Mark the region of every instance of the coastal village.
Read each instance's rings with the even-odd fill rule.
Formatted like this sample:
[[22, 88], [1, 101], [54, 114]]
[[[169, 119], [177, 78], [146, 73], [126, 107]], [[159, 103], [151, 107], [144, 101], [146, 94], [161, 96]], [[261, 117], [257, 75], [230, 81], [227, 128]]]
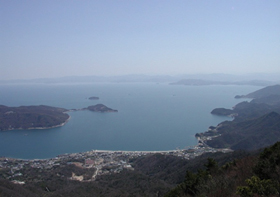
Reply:
[[[57, 168], [64, 168], [68, 166], [74, 166], [84, 171], [78, 173], [72, 172], [72, 175], [60, 173], [56, 173], [56, 176], [70, 180], [82, 181], [83, 182], [95, 181], [98, 176], [106, 175], [114, 173], [118, 173], [125, 169], [128, 170], [134, 170], [133, 165], [133, 158], [139, 157], [151, 154], [155, 154], [170, 155], [183, 158], [188, 160], [208, 152], [230, 152], [230, 149], [215, 149], [207, 146], [202, 140], [210, 140], [208, 136], [207, 138], [198, 138], [199, 141], [198, 145], [187, 149], [180, 149], [168, 151], [110, 151], [96, 150], [80, 153], [65, 154], [49, 159], [35, 159], [29, 160], [8, 158], [4, 157], [0, 158], [0, 177], [17, 184], [24, 184], [27, 182], [37, 182], [43, 179], [43, 173], [50, 172]], [[38, 173], [31, 176], [28, 174], [29, 170], [27, 169], [36, 169]]]

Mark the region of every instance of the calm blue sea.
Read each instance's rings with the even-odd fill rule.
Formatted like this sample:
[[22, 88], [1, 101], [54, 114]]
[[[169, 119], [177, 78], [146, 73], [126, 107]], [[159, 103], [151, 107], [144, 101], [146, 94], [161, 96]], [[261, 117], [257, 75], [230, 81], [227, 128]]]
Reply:
[[[104, 104], [109, 107], [118, 110], [118, 113], [101, 113], [86, 111], [70, 112], [71, 120], [64, 126], [59, 128], [43, 130], [26, 130], [4, 131], [0, 131], [0, 156], [28, 159], [41, 158], [49, 158], [54, 157], [60, 154], [82, 152], [96, 149], [101, 150], [172, 150], [179, 148], [196, 145], [195, 133], [206, 131], [209, 126], [217, 124], [225, 120], [230, 120], [230, 118], [215, 116], [210, 114], [211, 110], [217, 107], [221, 107], [230, 108], [242, 101], [234, 99], [235, 95], [246, 94], [261, 88], [260, 87], [250, 86], [178, 86], [165, 84], [137, 83], [124, 84], [122, 83], [115, 83], [97, 84], [24, 84], [0, 85], [0, 104], [10, 106], [33, 105], [47, 105], [72, 109], [82, 108], [100, 103]], [[100, 100], [92, 100], [86, 99], [91, 96], [99, 96]]]

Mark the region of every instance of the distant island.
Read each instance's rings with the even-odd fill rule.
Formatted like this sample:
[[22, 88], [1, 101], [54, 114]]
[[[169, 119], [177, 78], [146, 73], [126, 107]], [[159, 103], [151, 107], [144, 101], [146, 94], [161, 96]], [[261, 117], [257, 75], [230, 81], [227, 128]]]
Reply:
[[93, 96], [88, 98], [90, 100], [99, 100], [99, 97]]
[[112, 109], [102, 104], [95, 104], [97, 105], [92, 105], [85, 108], [77, 109], [72, 109], [68, 111], [82, 111], [87, 110], [95, 112], [118, 112], [118, 110]]
[[29, 129], [44, 129], [57, 127], [62, 126], [67, 122], [70, 117], [66, 112], [68, 111], [63, 108], [52, 107], [43, 105], [37, 106], [28, 106], [12, 107], [8, 107], [0, 104], [0, 130], [6, 130]]
[[108, 107], [102, 104], [96, 104], [98, 105], [89, 106], [85, 109], [87, 109], [91, 111], [98, 112], [118, 112], [118, 110], [115, 110]]

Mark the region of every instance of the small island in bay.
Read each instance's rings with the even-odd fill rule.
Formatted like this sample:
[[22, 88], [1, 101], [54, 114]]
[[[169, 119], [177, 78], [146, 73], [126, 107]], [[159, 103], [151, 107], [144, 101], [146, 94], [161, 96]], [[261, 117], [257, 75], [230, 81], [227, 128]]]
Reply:
[[91, 100], [99, 100], [99, 97], [93, 96], [92, 96], [87, 99]]
[[89, 106], [85, 109], [91, 110], [89, 111], [100, 112], [118, 112], [118, 110], [115, 110], [108, 107], [102, 104], [98, 104], [96, 105]]
[[62, 126], [67, 122], [70, 117], [66, 112], [68, 111], [63, 108], [52, 107], [43, 105], [35, 106], [29, 106], [11, 107], [0, 105], [0, 130], [6, 130], [29, 129], [44, 129], [57, 127]]

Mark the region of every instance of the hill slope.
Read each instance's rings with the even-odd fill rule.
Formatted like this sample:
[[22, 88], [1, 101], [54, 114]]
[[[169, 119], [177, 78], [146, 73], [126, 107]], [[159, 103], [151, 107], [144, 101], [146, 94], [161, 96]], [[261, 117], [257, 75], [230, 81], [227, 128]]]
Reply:
[[0, 130], [4, 130], [25, 129], [48, 128], [57, 127], [55, 126], [60, 126], [65, 123], [69, 119], [69, 115], [63, 112], [67, 111], [66, 109], [47, 106], [43, 105], [37, 106], [28, 106], [12, 107], [8, 107], [0, 104]]
[[217, 133], [221, 135], [210, 140], [205, 142], [210, 146], [216, 148], [223, 148], [228, 147], [234, 150], [241, 149], [246, 150], [250, 150], [262, 148], [270, 145], [280, 140], [280, 116], [277, 112], [272, 112], [259, 118], [235, 123], [227, 124], [218, 128]]
[[222, 196], [239, 196], [243, 197], [256, 196], [279, 196], [280, 190], [280, 170], [279, 172], [280, 164], [280, 141], [272, 146], [265, 149], [258, 155], [247, 156], [241, 159], [230, 162], [220, 167], [213, 158], [209, 158], [205, 164], [205, 168], [200, 169], [195, 173], [188, 171], [185, 176], [185, 180], [179, 184], [166, 195], [166, 197], [191, 196], [207, 196], [211, 197]]
[[[270, 86], [251, 93], [242, 97], [254, 98], [251, 102], [246, 101], [239, 103], [232, 109], [218, 108], [214, 109], [211, 113], [217, 115], [230, 115], [234, 117], [234, 121], [226, 121], [222, 123], [211, 133], [212, 139], [205, 142], [210, 146], [217, 148], [227, 147], [231, 148], [235, 150], [240, 149], [250, 150], [257, 149], [270, 145], [280, 140], [280, 93], [280, 85], [273, 85], [275, 86]], [[198, 136], [209, 135], [209, 133], [205, 133], [203, 134], [198, 134]]]
[[236, 98], [260, 98], [271, 95], [280, 95], [280, 85], [274, 85], [272, 86], [268, 86], [259, 90], [253, 92], [246, 95], [244, 95], [238, 96], [237, 94]]

